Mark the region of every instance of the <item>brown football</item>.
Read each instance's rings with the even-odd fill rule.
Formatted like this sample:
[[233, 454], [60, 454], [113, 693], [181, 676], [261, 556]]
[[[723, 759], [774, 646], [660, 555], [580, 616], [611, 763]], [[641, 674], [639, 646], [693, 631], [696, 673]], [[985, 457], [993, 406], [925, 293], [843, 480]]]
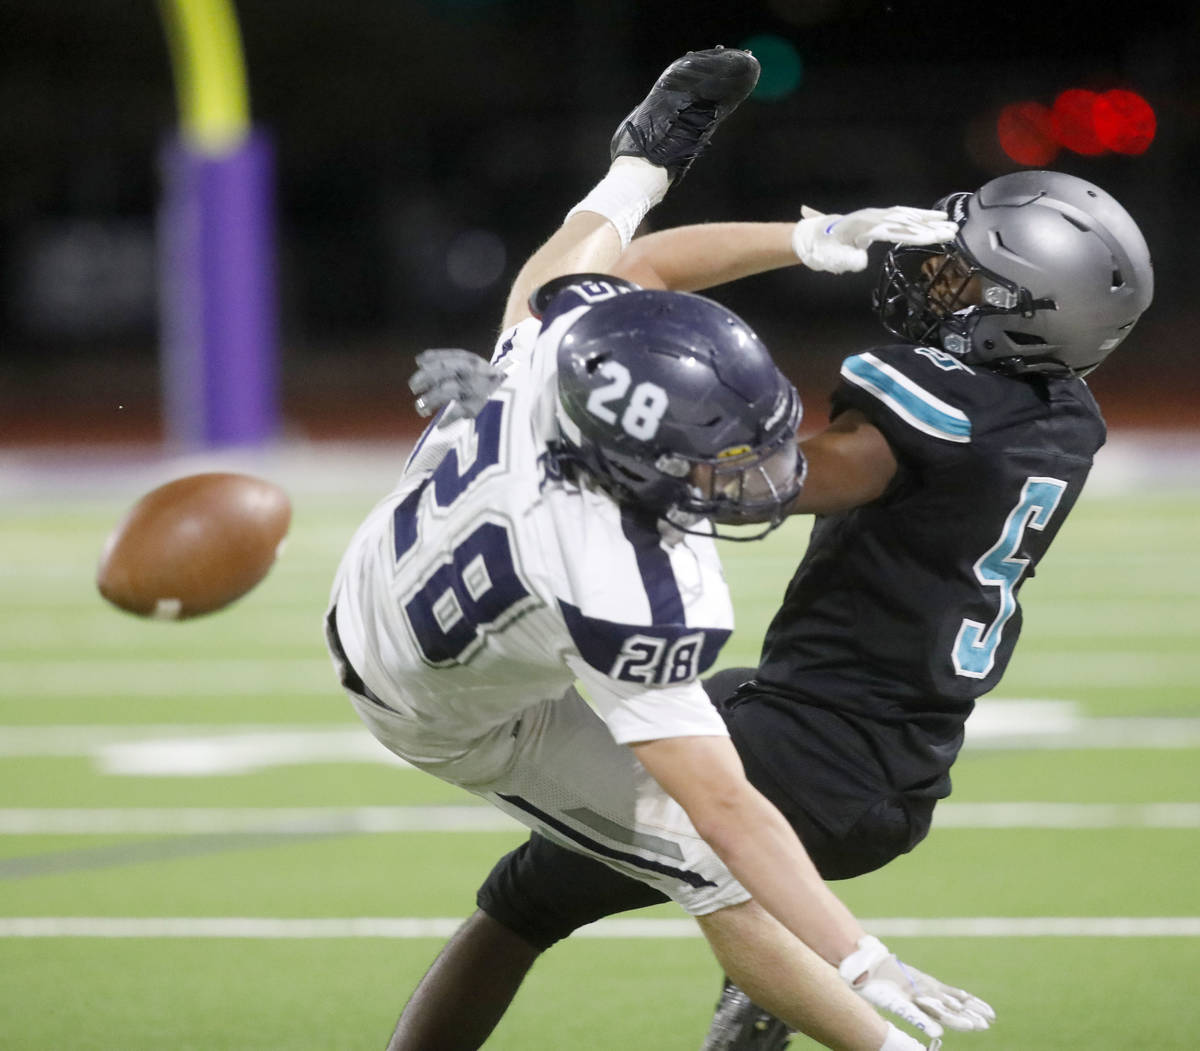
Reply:
[[259, 478], [235, 473], [203, 473], [180, 478], [154, 489], [139, 500], [112, 532], [104, 546], [97, 573], [97, 586], [102, 596], [117, 607], [137, 615], [170, 620], [189, 618], [223, 608], [252, 589], [269, 572], [290, 525], [291, 507], [287, 494], [279, 486]]

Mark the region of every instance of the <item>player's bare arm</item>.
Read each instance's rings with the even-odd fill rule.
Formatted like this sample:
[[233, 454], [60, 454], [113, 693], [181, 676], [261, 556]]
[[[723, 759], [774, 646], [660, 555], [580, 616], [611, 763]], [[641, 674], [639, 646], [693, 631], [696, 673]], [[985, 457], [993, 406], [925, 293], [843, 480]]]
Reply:
[[801, 264], [791, 245], [792, 222], [729, 222], [683, 226], [655, 232], [636, 238], [621, 256], [612, 272], [646, 288], [697, 291], [765, 272]]
[[666, 738], [632, 745], [634, 753], [656, 780], [685, 810], [699, 834], [709, 843], [756, 901], [834, 966], [852, 952], [865, 933], [856, 919], [824, 883], [796, 835], [776, 808], [747, 781], [733, 744], [725, 737], [698, 736]]
[[789, 514], [823, 514], [839, 512], [874, 501], [884, 494], [898, 471], [898, 463], [891, 446], [881, 431], [860, 410], [850, 409], [838, 415], [826, 429], [799, 444], [807, 463], [807, 473], [803, 488], [787, 508]]
[[935, 244], [952, 239], [956, 230], [943, 211], [897, 206], [886, 208], [866, 208], [843, 215], [819, 213], [805, 207], [804, 218], [796, 222], [736, 222], [695, 224], [648, 234], [633, 241], [615, 265], [615, 273], [648, 288], [696, 291], [772, 270], [803, 264], [809, 269], [838, 273], [864, 270], [869, 263], [867, 248], [877, 242], [920, 245]]

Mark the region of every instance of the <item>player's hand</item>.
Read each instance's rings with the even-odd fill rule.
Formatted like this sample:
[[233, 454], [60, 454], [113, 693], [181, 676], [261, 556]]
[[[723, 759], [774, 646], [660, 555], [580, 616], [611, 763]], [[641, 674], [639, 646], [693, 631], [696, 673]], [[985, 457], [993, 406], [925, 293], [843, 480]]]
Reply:
[[436, 348], [423, 351], [416, 356], [418, 368], [409, 381], [410, 390], [416, 395], [415, 408], [420, 415], [429, 416], [444, 406], [448, 407], [439, 423], [439, 427], [463, 418], [473, 418], [480, 412], [490, 396], [503, 379], [503, 372], [478, 354], [462, 349]]
[[923, 245], [954, 241], [958, 227], [944, 211], [898, 206], [887, 208], [866, 208], [843, 215], [821, 213], [804, 205], [801, 219], [793, 228], [792, 245], [796, 255], [810, 269], [838, 273], [864, 270], [868, 264], [867, 247], [877, 242]]
[[995, 1012], [986, 1002], [961, 989], [949, 986], [901, 962], [876, 938], [867, 936], [859, 940], [857, 950], [840, 963], [839, 973], [852, 989], [873, 1005], [894, 1015], [932, 1037], [941, 1037], [944, 1027], [960, 1031], [985, 1030], [995, 1018]]

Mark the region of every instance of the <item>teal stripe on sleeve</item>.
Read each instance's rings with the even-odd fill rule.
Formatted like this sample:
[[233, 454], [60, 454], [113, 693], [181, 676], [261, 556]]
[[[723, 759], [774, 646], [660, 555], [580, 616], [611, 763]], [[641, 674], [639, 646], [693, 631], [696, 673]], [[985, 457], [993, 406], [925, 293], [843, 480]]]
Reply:
[[971, 437], [971, 422], [965, 413], [933, 395], [903, 373], [868, 352], [847, 359], [842, 363], [841, 374], [844, 379], [874, 396], [897, 415], [922, 432], [951, 442], [968, 443]]

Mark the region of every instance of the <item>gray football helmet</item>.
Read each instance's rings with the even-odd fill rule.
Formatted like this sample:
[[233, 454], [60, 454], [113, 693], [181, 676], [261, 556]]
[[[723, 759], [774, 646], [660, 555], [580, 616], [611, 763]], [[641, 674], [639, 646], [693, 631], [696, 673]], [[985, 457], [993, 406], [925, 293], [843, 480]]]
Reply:
[[1027, 170], [1000, 176], [973, 193], [953, 194], [938, 203], [960, 227], [954, 243], [937, 246], [894, 246], [886, 256], [875, 296], [875, 307], [886, 329], [908, 342], [938, 346], [970, 363], [988, 363], [1008, 371], [1087, 374], [1120, 344], [1152, 301], [1154, 280], [1148, 247], [1137, 225], [1121, 205], [1104, 190], [1080, 178], [1060, 172]]

